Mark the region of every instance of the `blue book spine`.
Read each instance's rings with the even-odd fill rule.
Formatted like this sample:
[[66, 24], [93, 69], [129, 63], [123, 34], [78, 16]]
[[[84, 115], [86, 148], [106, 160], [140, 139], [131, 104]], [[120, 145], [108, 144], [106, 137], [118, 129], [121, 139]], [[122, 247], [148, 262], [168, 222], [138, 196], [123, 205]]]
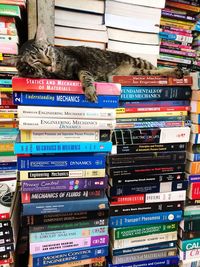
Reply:
[[[183, 122], [181, 121], [171, 121], [173, 122], [167, 121], [153, 121], [137, 122], [130, 122], [124, 123], [127, 124], [132, 124], [132, 127], [136, 129], [143, 128], [158, 128], [175, 127], [182, 127], [191, 126], [191, 122], [192, 121], [188, 120]], [[121, 123], [120, 124], [121, 126]]]
[[193, 161], [200, 161], [200, 154], [193, 154]]
[[91, 155], [82, 155], [78, 154], [78, 157], [76, 154], [56, 157], [56, 156], [52, 157], [47, 156], [41, 157], [18, 157], [17, 164], [18, 162], [18, 170], [52, 170], [73, 169], [101, 169], [105, 168], [106, 154], [96, 154], [96, 155], [91, 153]]
[[174, 222], [181, 221], [182, 217], [182, 210], [179, 211], [163, 212], [162, 212], [146, 214], [133, 215], [123, 216], [111, 216], [109, 220], [109, 224], [111, 228], [116, 228], [129, 226], [133, 226], [142, 224], [146, 224], [161, 223]]
[[94, 152], [111, 152], [112, 146], [112, 142], [62, 142], [58, 143], [54, 142], [56, 143], [15, 143], [14, 148], [14, 153], [17, 154], [29, 154], [48, 153], [67, 153]]
[[135, 247], [120, 249], [113, 249], [112, 251], [112, 255], [114, 256], [118, 256], [131, 254], [135, 254], [145, 252], [149, 252], [157, 250], [168, 249], [172, 248], [170, 249], [176, 248], [176, 242], [174, 241], [170, 241], [172, 242], [166, 242], [154, 244], [141, 246], [139, 247]]
[[177, 36], [178, 35], [166, 32], [159, 32], [159, 37], [164, 39], [171, 40], [176, 40]]
[[11, 88], [12, 85], [12, 79], [0, 79], [0, 85], [10, 85]]
[[29, 215], [37, 215], [53, 213], [60, 213], [80, 211], [103, 210], [108, 209], [108, 201], [107, 197], [103, 197], [105, 198], [94, 199], [84, 200], [76, 200], [76, 202], [72, 201], [65, 201], [49, 202], [31, 203], [27, 204], [23, 204], [23, 214], [24, 216]]
[[172, 106], [190, 106], [190, 102], [187, 100], [172, 100], [170, 101], [141, 101], [127, 102], [129, 101], [124, 102], [120, 102], [119, 105], [121, 107], [141, 107], [156, 106], [163, 107], [163, 106], [167, 107]]
[[190, 98], [191, 94], [191, 88], [187, 86], [183, 87], [170, 87], [172, 86], [164, 87], [139, 87], [125, 86], [123, 87], [122, 88], [122, 93], [120, 97], [120, 100], [131, 100], [135, 101], [140, 100], [165, 100], [176, 99], [176, 100], [180, 99], [184, 99], [186, 100]]
[[113, 264], [109, 263], [108, 266], [109, 267], [141, 267], [148, 267], [153, 266], [162, 267], [167, 266], [172, 267], [170, 266], [177, 265], [179, 262], [179, 257], [177, 256], [172, 256], [168, 257], [157, 259], [148, 260], [131, 263], [121, 264]]
[[200, 174], [196, 174], [198, 175], [188, 175], [187, 178], [189, 182], [189, 183], [196, 182], [200, 182]]
[[86, 228], [62, 230], [58, 230], [42, 232], [30, 233], [29, 236], [30, 243], [34, 243], [45, 242], [70, 239], [78, 238], [98, 236], [103, 236], [108, 235], [108, 226], [103, 226], [101, 227], [92, 227]]
[[32, 266], [36, 267], [40, 267], [56, 265], [65, 263], [70, 262], [84, 260], [92, 258], [103, 257], [107, 256], [108, 254], [108, 246], [104, 246], [102, 247], [95, 247], [82, 250], [83, 249], [70, 250], [62, 252], [57, 252], [42, 254], [36, 254], [32, 255], [33, 259]]
[[16, 170], [17, 168], [17, 163], [15, 162], [0, 162], [0, 171], [7, 170]]
[[86, 99], [85, 95], [67, 94], [62, 94], [44, 93], [40, 93], [14, 92], [13, 95], [13, 101], [15, 105], [19, 105], [50, 106], [75, 107], [80, 107], [101, 108], [118, 108], [119, 96], [105, 96], [101, 95], [97, 97], [97, 102], [91, 102]]

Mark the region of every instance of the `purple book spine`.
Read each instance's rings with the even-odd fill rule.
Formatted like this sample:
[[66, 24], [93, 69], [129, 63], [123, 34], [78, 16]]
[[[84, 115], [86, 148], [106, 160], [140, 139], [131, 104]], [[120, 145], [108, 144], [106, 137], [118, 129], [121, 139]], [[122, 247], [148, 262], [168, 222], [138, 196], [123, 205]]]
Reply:
[[84, 179], [86, 178], [74, 179], [62, 179], [44, 180], [40, 180], [22, 181], [22, 187], [21, 191], [24, 192], [45, 192], [58, 191], [56, 192], [63, 191], [86, 190], [95, 189], [105, 189], [107, 186], [107, 177], [103, 177], [105, 178], [91, 178]]

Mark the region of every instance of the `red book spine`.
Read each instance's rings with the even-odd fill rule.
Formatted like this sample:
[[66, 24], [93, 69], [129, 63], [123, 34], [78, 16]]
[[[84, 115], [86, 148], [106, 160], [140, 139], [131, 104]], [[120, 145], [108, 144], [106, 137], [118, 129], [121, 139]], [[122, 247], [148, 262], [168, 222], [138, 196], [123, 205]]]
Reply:
[[138, 194], [134, 195], [124, 196], [112, 197], [110, 200], [110, 204], [113, 205], [128, 205], [135, 204], [133, 205], [138, 204], [144, 204], [145, 202], [145, 195], [143, 194]]
[[175, 106], [171, 107], [146, 107], [130, 108], [125, 108], [125, 112], [122, 113], [126, 113], [143, 112], [160, 112], [164, 111], [162, 112], [173, 111], [190, 111], [190, 106]]
[[170, 85], [179, 86], [191, 86], [192, 84], [192, 77], [190, 76], [186, 76], [182, 79], [178, 79], [171, 77], [153, 76], [154, 75], [150, 76], [113, 76], [113, 77], [112, 81], [115, 83], [119, 83], [123, 86], [172, 86]]
[[190, 185], [191, 186], [190, 189], [190, 198], [194, 200], [199, 199], [200, 199], [200, 184], [199, 182], [195, 182]]
[[[84, 94], [84, 92], [82, 88], [82, 85], [80, 81], [61, 80], [49, 79], [36, 79], [22, 78], [14, 77], [12, 80], [12, 85], [13, 91], [26, 92], [39, 92], [58, 93], [79, 94]], [[94, 83], [98, 95], [120, 95], [121, 91], [121, 86], [120, 84], [112, 83], [104, 83], [96, 82]]]

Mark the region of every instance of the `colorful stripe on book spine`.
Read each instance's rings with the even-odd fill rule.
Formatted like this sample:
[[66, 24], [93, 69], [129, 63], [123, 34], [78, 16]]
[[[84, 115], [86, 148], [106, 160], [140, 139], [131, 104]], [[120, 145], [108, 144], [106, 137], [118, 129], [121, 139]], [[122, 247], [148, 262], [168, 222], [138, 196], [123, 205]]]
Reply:
[[176, 231], [177, 229], [177, 223], [167, 223], [165, 224], [158, 224], [142, 225], [130, 227], [116, 228], [118, 229], [113, 228], [111, 231], [114, 240], [120, 239], [124, 239], [134, 237], [140, 236], [151, 235], [157, 233], [162, 233]]
[[61, 251], [49, 253], [35, 254], [32, 256], [32, 260], [33, 266], [38, 267], [42, 267], [54, 265], [57, 263], [59, 258], [59, 264], [76, 261], [82, 260], [99, 257], [107, 256], [108, 254], [108, 246], [101, 246], [103, 247], [98, 247], [83, 249], [78, 249], [61, 252]]
[[67, 212], [82, 211], [86, 210], [90, 211], [95, 210], [103, 210], [108, 209], [108, 200], [105, 196], [104, 198], [97, 199], [83, 200], [78, 200], [76, 201], [76, 205], [74, 205], [74, 201], [65, 201], [49, 202], [33, 203], [27, 204], [23, 204], [23, 214], [24, 216], [29, 215], [38, 215], [46, 213], [46, 214], [53, 213], [62, 213]]
[[186, 251], [194, 249], [199, 249], [200, 247], [200, 238], [195, 238], [191, 240], [179, 240], [178, 244], [182, 251]]
[[52, 106], [73, 107], [79, 107], [104, 108], [102, 107], [109, 108], [117, 108], [118, 106], [119, 97], [117, 96], [101, 96], [101, 95], [97, 97], [97, 102], [91, 102], [86, 99], [85, 95], [74, 95], [43, 93], [28, 93], [14, 92], [13, 95], [13, 103], [17, 105], [25, 105]]
[[14, 148], [15, 154], [26, 154], [49, 153], [67, 153], [88, 152], [111, 152], [112, 147], [112, 143], [110, 142], [83, 142], [85, 143], [77, 142], [71, 142], [65, 143], [67, 142], [63, 142], [59, 143], [15, 143]]
[[82, 154], [81, 156], [77, 155], [72, 155], [56, 156], [54, 155], [50, 156], [36, 157], [32, 156], [28, 157], [18, 157], [17, 163], [18, 165], [18, 170], [51, 170], [58, 169], [56, 170], [62, 169], [60, 170], [69, 169], [100, 169], [105, 168], [106, 154], [102, 153], [103, 154], [92, 154], [92, 152], [89, 156], [89, 154]]
[[54, 241], [61, 240], [66, 240], [78, 238], [82, 238], [98, 236], [103, 236], [108, 235], [108, 226], [105, 226], [101, 227], [94, 227], [86, 228], [72, 229], [66, 230], [48, 231], [44, 232], [30, 233], [29, 236], [30, 243], [38, 243]]
[[107, 177], [106, 178], [102, 178], [94, 179], [96, 178], [89, 179], [91, 178], [83, 179], [85, 178], [75, 179], [52, 179], [51, 181], [47, 180], [42, 180], [22, 181], [21, 183], [22, 189], [21, 187], [22, 192], [32, 193], [35, 192], [49, 192], [54, 191], [58, 192], [63, 191], [88, 190], [95, 189], [105, 189], [107, 186]]

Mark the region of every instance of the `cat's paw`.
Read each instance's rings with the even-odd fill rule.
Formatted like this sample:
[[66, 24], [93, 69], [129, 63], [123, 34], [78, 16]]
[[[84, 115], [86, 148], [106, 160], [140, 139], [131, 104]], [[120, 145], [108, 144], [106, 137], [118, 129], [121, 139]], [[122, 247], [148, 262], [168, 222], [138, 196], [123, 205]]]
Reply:
[[92, 86], [85, 88], [85, 95], [88, 100], [92, 102], [97, 102], [97, 98], [95, 86]]
[[180, 68], [175, 68], [174, 73], [174, 77], [178, 79], [182, 79], [184, 75], [185, 75], [183, 70]]

